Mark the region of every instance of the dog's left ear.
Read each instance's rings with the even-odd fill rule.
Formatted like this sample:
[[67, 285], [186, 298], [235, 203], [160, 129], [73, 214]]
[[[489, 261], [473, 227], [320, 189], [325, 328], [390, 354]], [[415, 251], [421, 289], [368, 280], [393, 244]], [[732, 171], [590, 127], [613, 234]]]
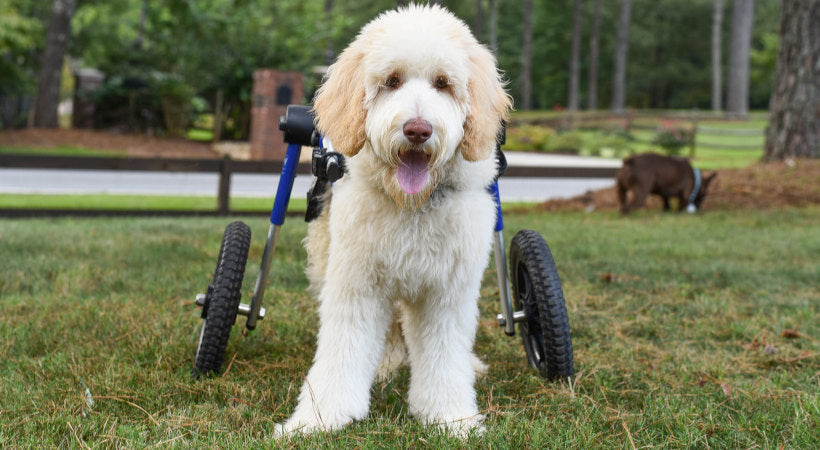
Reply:
[[464, 135], [461, 145], [461, 151], [464, 158], [469, 161], [477, 161], [485, 159], [491, 156], [495, 147], [494, 144], [501, 127], [502, 120], [506, 120], [512, 105], [512, 99], [506, 92], [493, 55], [483, 46], [475, 42], [469, 58], [469, 70], [470, 78], [467, 85], [470, 104], [470, 109], [464, 124]]
[[354, 156], [363, 146], [366, 138], [365, 127], [366, 111], [364, 107], [365, 94], [364, 75], [362, 68], [364, 56], [361, 43], [355, 42], [341, 54], [336, 62], [330, 66], [324, 82], [317, 92], [314, 102], [314, 111], [316, 115], [316, 128], [323, 135], [329, 137], [335, 150], [347, 156]]

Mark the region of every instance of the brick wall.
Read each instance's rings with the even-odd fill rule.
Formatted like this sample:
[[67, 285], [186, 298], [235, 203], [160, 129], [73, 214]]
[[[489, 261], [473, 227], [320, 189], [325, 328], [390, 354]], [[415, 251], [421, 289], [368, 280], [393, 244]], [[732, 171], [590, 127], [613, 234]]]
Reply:
[[278, 128], [279, 117], [285, 113], [288, 104], [302, 104], [304, 79], [303, 75], [298, 72], [286, 72], [267, 69], [260, 69], [254, 72], [254, 80], [251, 119], [250, 142], [250, 158], [257, 160], [283, 160], [287, 147], [283, 140], [282, 132]]

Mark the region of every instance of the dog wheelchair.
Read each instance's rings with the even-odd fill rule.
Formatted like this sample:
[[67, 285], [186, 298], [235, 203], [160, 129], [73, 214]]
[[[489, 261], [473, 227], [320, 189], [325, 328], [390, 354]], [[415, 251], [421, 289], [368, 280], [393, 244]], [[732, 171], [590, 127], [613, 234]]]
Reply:
[[[196, 295], [196, 303], [201, 309], [202, 322], [194, 360], [194, 376], [220, 375], [230, 334], [238, 314], [247, 317], [246, 326], [251, 331], [266, 316], [262, 301], [276, 244], [291, 195], [302, 146], [313, 146], [311, 167], [315, 180], [309, 192], [305, 220], [310, 221], [319, 215], [321, 207], [319, 198], [329, 185], [344, 175], [344, 156], [322, 147], [322, 139], [314, 129], [314, 118], [308, 106], [290, 105], [278, 123], [288, 145], [270, 219], [270, 225], [258, 275], [250, 304], [241, 303], [241, 291], [251, 238], [250, 228], [240, 220], [229, 224], [224, 233], [212, 282], [205, 293]], [[503, 221], [497, 180], [506, 167], [506, 160], [501, 150], [505, 135], [502, 130], [495, 149], [500, 169], [494, 182], [488, 189], [494, 197], [497, 211], [493, 249], [499, 292], [501, 313], [497, 315], [498, 324], [507, 336], [514, 336], [516, 323], [520, 331], [529, 365], [548, 380], [562, 380], [573, 376], [574, 370], [570, 327], [562, 287], [550, 249], [540, 234], [531, 230], [520, 230], [511, 241], [509, 259], [509, 277], [503, 235]]]

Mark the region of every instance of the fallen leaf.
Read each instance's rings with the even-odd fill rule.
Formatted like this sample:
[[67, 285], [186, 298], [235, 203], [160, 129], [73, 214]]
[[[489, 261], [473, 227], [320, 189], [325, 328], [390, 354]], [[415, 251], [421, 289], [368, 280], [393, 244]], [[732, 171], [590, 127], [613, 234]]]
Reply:
[[761, 343], [755, 339], [750, 343], [746, 344], [744, 344], [744, 347], [752, 350], [756, 350], [760, 347]]
[[784, 329], [781, 335], [784, 338], [790, 339], [799, 338], [803, 336], [798, 332], [798, 331], [790, 329]]

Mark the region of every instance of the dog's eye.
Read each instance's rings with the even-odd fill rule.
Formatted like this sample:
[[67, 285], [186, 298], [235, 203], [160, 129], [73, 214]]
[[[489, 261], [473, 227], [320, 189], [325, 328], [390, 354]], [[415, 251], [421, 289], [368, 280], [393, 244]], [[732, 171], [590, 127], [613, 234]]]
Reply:
[[442, 89], [446, 89], [450, 84], [448, 79], [444, 76], [439, 76], [434, 80], [434, 85], [437, 89], [441, 90]]
[[385, 86], [389, 88], [394, 89], [399, 87], [401, 83], [401, 81], [398, 76], [394, 75], [391, 75], [385, 82]]

